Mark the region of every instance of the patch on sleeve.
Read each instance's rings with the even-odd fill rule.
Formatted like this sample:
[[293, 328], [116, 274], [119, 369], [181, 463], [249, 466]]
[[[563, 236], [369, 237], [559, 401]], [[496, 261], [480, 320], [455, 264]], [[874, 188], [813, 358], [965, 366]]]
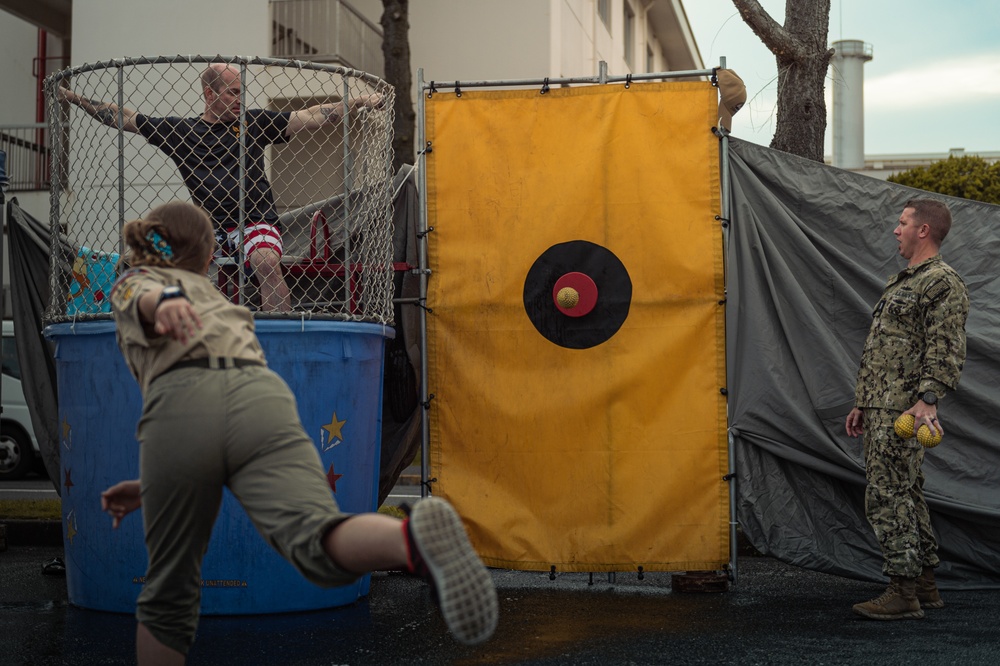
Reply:
[[111, 293], [111, 298], [114, 306], [120, 310], [126, 309], [136, 292], [137, 287], [136, 282], [138, 278], [149, 273], [145, 268], [133, 268], [123, 273], [114, 284]]
[[941, 278], [933, 283], [925, 292], [925, 295], [929, 302], [934, 303], [944, 296], [952, 289], [947, 279]]

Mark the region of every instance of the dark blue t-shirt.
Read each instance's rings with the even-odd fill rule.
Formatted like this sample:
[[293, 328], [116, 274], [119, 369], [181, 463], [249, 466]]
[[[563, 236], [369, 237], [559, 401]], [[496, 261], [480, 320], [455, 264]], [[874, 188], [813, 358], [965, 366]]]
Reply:
[[[230, 228], [239, 224], [239, 121], [209, 123], [200, 118], [152, 117], [137, 114], [136, 123], [141, 135], [151, 144], [158, 147], [170, 157], [177, 166], [193, 200], [205, 209], [219, 227]], [[263, 168], [264, 146], [285, 142], [290, 114], [254, 109], [245, 111], [246, 128], [245, 199], [246, 223], [264, 221], [275, 224], [278, 218], [270, 185]]]

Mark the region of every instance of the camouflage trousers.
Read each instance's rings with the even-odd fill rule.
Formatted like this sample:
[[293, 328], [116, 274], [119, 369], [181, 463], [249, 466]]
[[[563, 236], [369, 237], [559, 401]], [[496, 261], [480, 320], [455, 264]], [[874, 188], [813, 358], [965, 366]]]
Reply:
[[931, 527], [929, 511], [923, 492], [924, 476], [921, 468], [925, 450], [915, 439], [903, 440], [894, 432], [894, 420], [900, 413], [879, 409], [864, 409], [864, 445], [867, 485], [865, 497], [866, 513], [883, 553], [883, 572], [889, 576], [916, 577], [924, 566], [936, 567], [940, 560], [937, 554], [937, 543]]

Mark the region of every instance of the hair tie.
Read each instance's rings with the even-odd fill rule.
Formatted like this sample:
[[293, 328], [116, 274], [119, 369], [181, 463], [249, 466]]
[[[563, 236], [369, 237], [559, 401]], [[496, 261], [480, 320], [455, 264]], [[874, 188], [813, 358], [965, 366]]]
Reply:
[[152, 245], [153, 250], [164, 259], [168, 260], [172, 259], [174, 255], [173, 250], [169, 243], [155, 230], [151, 230], [145, 237]]

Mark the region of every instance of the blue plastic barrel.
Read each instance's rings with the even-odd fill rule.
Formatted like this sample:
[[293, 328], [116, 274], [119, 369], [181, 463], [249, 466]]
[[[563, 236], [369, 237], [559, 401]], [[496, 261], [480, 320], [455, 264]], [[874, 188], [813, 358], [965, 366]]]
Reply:
[[[118, 530], [113, 530], [110, 517], [100, 510], [100, 492], [117, 481], [138, 477], [139, 446], [134, 435], [141, 408], [141, 395], [118, 350], [112, 321], [53, 324], [44, 333], [54, 344], [58, 379], [62, 502], [65, 556], [69, 602], [80, 607], [117, 612], [133, 612], [147, 566], [140, 514], [128, 516]], [[384, 341], [395, 334], [391, 328], [369, 323], [320, 321], [258, 320], [255, 325], [270, 366], [288, 383], [296, 397], [302, 424], [317, 446], [336, 501], [343, 510], [354, 513], [376, 510], [378, 495]], [[327, 608], [353, 603], [369, 592], [370, 575], [344, 587], [325, 589], [310, 584], [261, 538], [234, 497], [227, 490], [203, 566], [202, 613], [219, 615], [287, 612]]]

